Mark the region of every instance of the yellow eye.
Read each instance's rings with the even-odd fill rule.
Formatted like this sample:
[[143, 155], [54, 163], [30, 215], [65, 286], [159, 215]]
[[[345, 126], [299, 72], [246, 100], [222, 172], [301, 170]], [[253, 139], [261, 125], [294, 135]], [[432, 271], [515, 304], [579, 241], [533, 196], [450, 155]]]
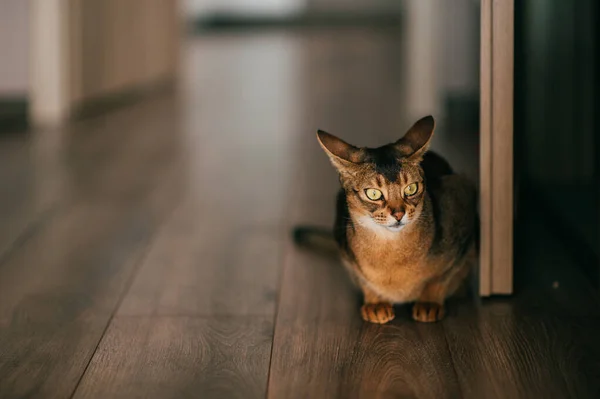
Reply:
[[365, 190], [366, 196], [371, 200], [376, 201], [381, 199], [383, 195], [381, 191], [379, 190], [370, 188]]
[[417, 183], [413, 183], [404, 188], [404, 192], [406, 196], [410, 196], [415, 195], [418, 190], [418, 185]]

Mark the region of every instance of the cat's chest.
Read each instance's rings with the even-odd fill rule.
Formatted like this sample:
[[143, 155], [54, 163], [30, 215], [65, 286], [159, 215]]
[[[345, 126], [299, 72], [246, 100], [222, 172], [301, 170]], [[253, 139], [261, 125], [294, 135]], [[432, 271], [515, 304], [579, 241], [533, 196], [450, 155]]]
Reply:
[[420, 270], [425, 268], [427, 261], [426, 256], [421, 248], [405, 248], [401, 246], [383, 245], [366, 245], [357, 247], [355, 254], [360, 268], [366, 276], [373, 280], [396, 280], [403, 281], [412, 280]]
[[432, 260], [427, 257], [426, 247], [416, 245], [410, 242], [387, 242], [383, 240], [379, 242], [364, 242], [356, 243], [354, 250], [357, 266], [357, 271], [361, 278], [369, 284], [374, 291], [379, 292], [382, 296], [394, 299], [399, 302], [412, 300], [421, 290], [424, 283], [434, 275], [436, 268], [429, 264]]
[[385, 273], [395, 270], [405, 270], [408, 272], [425, 262], [427, 257], [427, 249], [430, 243], [429, 240], [423, 238], [421, 234], [408, 232], [410, 233], [389, 237], [384, 235], [379, 236], [368, 233], [358, 234], [351, 238], [350, 244], [358, 261], [360, 262], [362, 267]]

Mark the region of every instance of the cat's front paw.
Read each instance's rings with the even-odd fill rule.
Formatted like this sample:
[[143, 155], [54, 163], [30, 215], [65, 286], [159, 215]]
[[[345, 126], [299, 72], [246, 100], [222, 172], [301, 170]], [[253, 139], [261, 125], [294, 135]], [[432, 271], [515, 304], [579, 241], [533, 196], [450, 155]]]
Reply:
[[372, 303], [364, 304], [361, 308], [361, 315], [363, 319], [368, 322], [380, 324], [384, 324], [394, 319], [395, 315], [394, 310], [391, 304], [384, 302], [379, 303]]
[[433, 322], [438, 321], [443, 319], [445, 315], [445, 308], [443, 304], [434, 303], [428, 302], [418, 302], [413, 305], [412, 311], [412, 318], [417, 321], [422, 322]]

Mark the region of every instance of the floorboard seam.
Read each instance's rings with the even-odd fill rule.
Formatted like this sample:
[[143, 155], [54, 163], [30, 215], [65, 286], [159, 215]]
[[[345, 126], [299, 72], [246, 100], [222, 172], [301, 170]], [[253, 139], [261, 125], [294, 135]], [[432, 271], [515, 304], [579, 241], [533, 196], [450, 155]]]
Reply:
[[123, 300], [126, 296], [132, 284], [147, 253], [150, 244], [148, 244], [140, 256], [135, 265], [131, 275], [126, 283], [126, 287], [118, 299], [114, 309], [111, 314], [90, 356], [69, 398], [72, 399], [75, 395], [83, 379], [86, 374], [97, 351], [106, 335], [107, 332], [110, 327], [115, 316]]
[[[69, 396], [69, 399], [73, 399], [74, 398], [79, 387], [88, 370], [97, 351], [105, 337], [107, 332], [111, 325], [123, 301], [129, 292], [137, 275], [147, 256], [153, 243], [166, 223], [175, 212], [182, 200], [177, 200], [170, 210], [168, 210], [159, 222], [155, 230], [151, 233], [143, 247], [140, 254], [126, 283], [122, 293], [119, 297], [111, 314], [83, 370], [76, 383], [72, 392]], [[160, 188], [160, 183], [156, 188]]]
[[[266, 382], [265, 397], [269, 398], [269, 390], [272, 373], [272, 366], [274, 354], [277, 323], [280, 309], [283, 285], [286, 271], [287, 270], [294, 243], [287, 239], [284, 241], [282, 253], [280, 255], [280, 259], [281, 271], [279, 276], [278, 287], [275, 301], [276, 305], [273, 317], [273, 322], [271, 346], [269, 357], [268, 373]], [[295, 184], [292, 189], [288, 191], [289, 195], [286, 201], [287, 205], [284, 210], [283, 215], [290, 215], [293, 208], [294, 198], [299, 198], [295, 195], [300, 191], [300, 184]], [[299, 181], [302, 175], [302, 171], [300, 166], [300, 162], [296, 159], [290, 173], [292, 175], [297, 175], [295, 181]], [[292, 223], [283, 223], [282, 226], [284, 237], [288, 237], [292, 227]]]
[[18, 234], [16, 239], [10, 244], [8, 246], [3, 253], [0, 253], [0, 267], [11, 258], [14, 253], [20, 248], [24, 246], [31, 237], [51, 220], [58, 213], [61, 208], [60, 204], [53, 207], [42, 212], [38, 217], [26, 224], [25, 228]]
[[[269, 363], [267, 379], [267, 384], [265, 392], [267, 399], [269, 396], [269, 390], [274, 352], [275, 346], [274, 348], [275, 339], [277, 331], [276, 330], [280, 307], [281, 294], [285, 275], [287, 268], [289, 259], [289, 255], [291, 252], [290, 246], [294, 244], [286, 240], [281, 255], [281, 261], [282, 269], [279, 277], [277, 294], [276, 295], [276, 305], [273, 317], [273, 324], [271, 345], [271, 349], [269, 357]], [[286, 226], [286, 232], [290, 227]]]
[[455, 361], [453, 352], [450, 347], [447, 335], [446, 328], [446, 327], [442, 321], [442, 328], [444, 339], [445, 344], [449, 354], [450, 354], [450, 359], [452, 363], [452, 368], [454, 376], [455, 376], [459, 391], [460, 397], [463, 398], [465, 397], [463, 392], [463, 388], [458, 376], [458, 374], [456, 368], [456, 363]]

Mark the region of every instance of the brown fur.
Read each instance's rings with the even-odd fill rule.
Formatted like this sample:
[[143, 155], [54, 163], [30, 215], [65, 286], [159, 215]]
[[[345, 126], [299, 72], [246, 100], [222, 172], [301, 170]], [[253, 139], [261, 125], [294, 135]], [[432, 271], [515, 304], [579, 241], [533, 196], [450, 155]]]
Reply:
[[[427, 117], [420, 120], [397, 142], [376, 149], [358, 148], [320, 130], [317, 138], [339, 173], [342, 188], [338, 198], [335, 238], [341, 250], [342, 261], [364, 294], [364, 304], [360, 313], [367, 322], [385, 323], [395, 318], [392, 304], [414, 302], [413, 319], [425, 322], [437, 321], [445, 316], [444, 300], [454, 293], [466, 278], [475, 261], [477, 225], [475, 188], [467, 179], [454, 173], [446, 161], [438, 155], [427, 151], [434, 129], [433, 117]], [[372, 201], [366, 195], [365, 189], [378, 189], [383, 195], [381, 200]], [[416, 193], [408, 197], [404, 190], [412, 183], [419, 184]]]

